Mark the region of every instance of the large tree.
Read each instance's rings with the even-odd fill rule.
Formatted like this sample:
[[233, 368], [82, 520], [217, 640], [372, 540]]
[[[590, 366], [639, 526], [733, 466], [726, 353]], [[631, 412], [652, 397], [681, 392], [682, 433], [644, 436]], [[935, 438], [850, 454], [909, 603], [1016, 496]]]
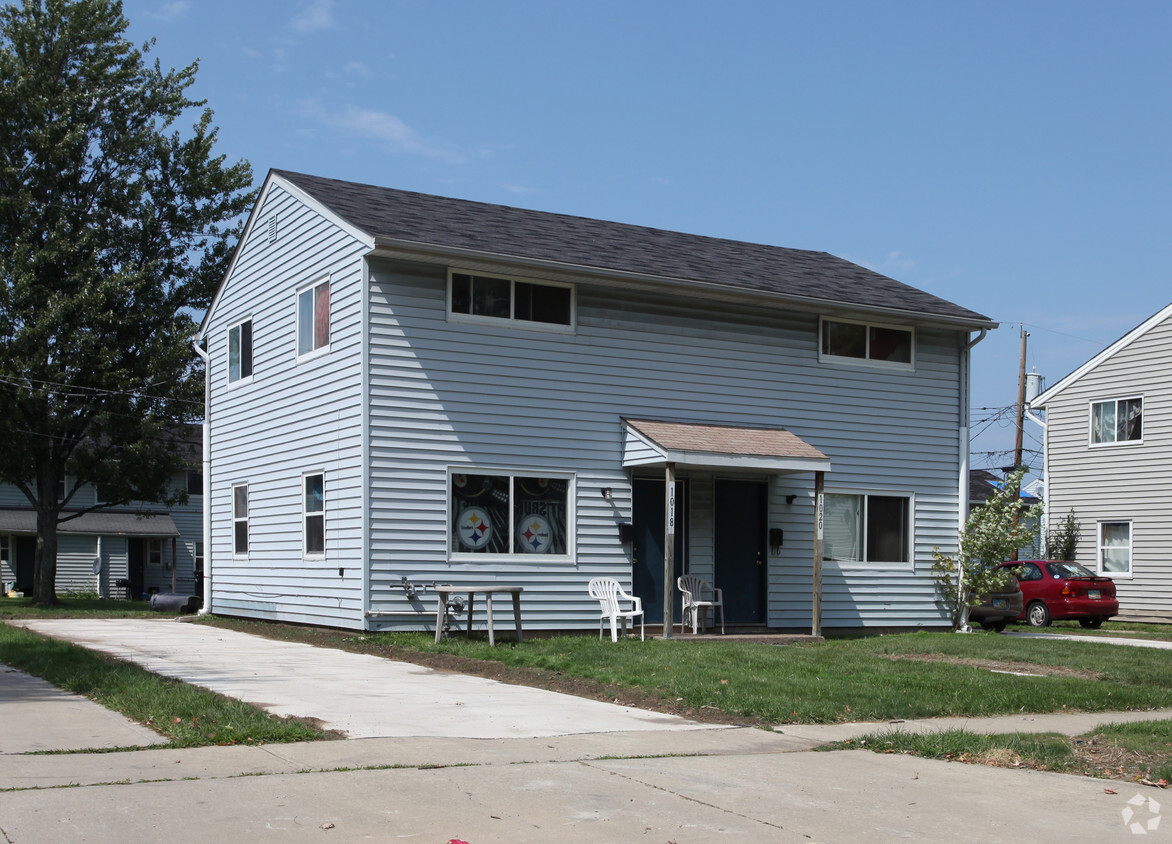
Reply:
[[[174, 428], [202, 415], [202, 374], [190, 343], [196, 328], [193, 315], [208, 304], [238, 235], [243, 213], [251, 202], [251, 169], [246, 161], [230, 164], [212, 153], [218, 134], [205, 103], [188, 97], [198, 64], [166, 72], [125, 38], [128, 23], [117, 0], [28, 0], [0, 8], [0, 402], [0, 479], [17, 486], [37, 513], [35, 603], [54, 604], [58, 523], [81, 512], [70, 504], [83, 486], [100, 487], [104, 507], [136, 500], [172, 501], [167, 483], [189, 458]], [[185, 135], [173, 127], [183, 119], [195, 122]]]

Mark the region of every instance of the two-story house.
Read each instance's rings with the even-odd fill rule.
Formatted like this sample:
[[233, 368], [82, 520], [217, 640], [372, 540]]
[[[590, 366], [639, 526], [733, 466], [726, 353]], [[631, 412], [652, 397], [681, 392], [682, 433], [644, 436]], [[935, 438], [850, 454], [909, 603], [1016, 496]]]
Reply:
[[1035, 398], [1030, 404], [1032, 410], [1045, 410], [1044, 430], [1047, 518], [1052, 524], [1073, 510], [1083, 528], [1075, 559], [1089, 568], [1114, 579], [1120, 604], [1120, 619], [1172, 621], [1172, 562], [1168, 552], [1172, 544], [1172, 450], [1172, 308], [1170, 304]]
[[744, 243], [271, 171], [200, 332], [208, 358], [210, 605], [214, 613], [361, 629], [429, 629], [436, 621], [429, 583], [498, 583], [524, 586], [524, 626], [549, 630], [596, 627], [599, 607], [585, 589], [592, 576], [615, 576], [641, 596], [651, 624], [662, 619], [665, 570], [702, 574], [724, 590], [728, 624], [775, 628], [835, 627], [947, 625], [930, 570], [933, 547], [954, 548], [968, 506], [968, 351], [994, 324], [989, 318], [826, 253]]
[[[58, 499], [66, 501], [59, 524], [56, 587], [58, 594], [83, 594], [117, 598], [143, 598], [153, 591], [201, 596], [203, 588], [203, 484], [200, 472], [192, 471], [174, 476], [173, 488], [187, 491], [187, 502], [168, 507], [155, 502], [131, 502], [125, 505], [101, 506], [100, 490], [89, 484], [75, 488], [72, 476], [59, 483]], [[0, 484], [0, 580], [5, 590], [32, 595], [36, 538], [36, 514], [24, 494], [11, 484]], [[184, 428], [182, 435], [193, 468], [200, 465], [200, 425]]]

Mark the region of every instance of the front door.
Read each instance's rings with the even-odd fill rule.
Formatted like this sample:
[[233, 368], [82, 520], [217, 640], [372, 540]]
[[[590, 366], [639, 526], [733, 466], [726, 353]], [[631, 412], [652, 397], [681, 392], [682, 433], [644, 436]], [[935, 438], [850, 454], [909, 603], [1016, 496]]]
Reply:
[[137, 600], [143, 595], [145, 587], [145, 559], [146, 555], [145, 540], [138, 538], [132, 538], [127, 540], [127, 561], [128, 571], [127, 578], [130, 583], [129, 594], [132, 599]]
[[17, 590], [23, 592], [27, 595], [32, 595], [34, 589], [35, 567], [36, 537], [28, 536], [19, 536], [15, 538], [15, 561], [14, 572], [16, 576]]
[[715, 487], [714, 521], [715, 525], [715, 559], [714, 572], [715, 586], [722, 589], [726, 619], [729, 624], [746, 624], [763, 625], [766, 621], [767, 570], [766, 561], [766, 517], [767, 485], [763, 481], [717, 480]]
[[[663, 618], [665, 503], [665, 480], [637, 478], [633, 483], [633, 517], [634, 533], [633, 590], [635, 595], [641, 599], [646, 622], [653, 624], [661, 623]], [[683, 572], [687, 506], [685, 481], [676, 481], [676, 536], [674, 546], [674, 565], [677, 578]], [[678, 590], [672, 589], [676, 597], [672, 620], [679, 622], [681, 607]]]

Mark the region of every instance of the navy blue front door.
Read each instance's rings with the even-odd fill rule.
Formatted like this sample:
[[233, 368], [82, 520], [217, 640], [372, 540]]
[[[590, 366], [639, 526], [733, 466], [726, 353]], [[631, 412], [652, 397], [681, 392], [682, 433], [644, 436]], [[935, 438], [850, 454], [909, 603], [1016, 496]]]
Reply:
[[[665, 500], [665, 480], [635, 479], [633, 483], [633, 512], [634, 536], [633, 593], [641, 598], [646, 622], [650, 624], [661, 624], [663, 619]], [[683, 569], [687, 506], [686, 487], [683, 481], [676, 481], [676, 531], [674, 561], [676, 576], [684, 573]], [[678, 590], [673, 588], [676, 597], [672, 621], [679, 622], [681, 610]]]
[[715, 486], [714, 521], [715, 525], [715, 586], [722, 589], [726, 621], [730, 624], [764, 624], [766, 620], [766, 516], [767, 486], [764, 482], [750, 481], [718, 480]]

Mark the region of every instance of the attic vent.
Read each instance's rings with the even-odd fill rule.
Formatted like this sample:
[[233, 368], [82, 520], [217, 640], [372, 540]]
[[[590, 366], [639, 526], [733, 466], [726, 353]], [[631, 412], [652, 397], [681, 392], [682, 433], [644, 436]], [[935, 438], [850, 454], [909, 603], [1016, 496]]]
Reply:
[[274, 213], [268, 220], [267, 225], [268, 242], [271, 244], [276, 242], [278, 229], [277, 224], [277, 217]]

